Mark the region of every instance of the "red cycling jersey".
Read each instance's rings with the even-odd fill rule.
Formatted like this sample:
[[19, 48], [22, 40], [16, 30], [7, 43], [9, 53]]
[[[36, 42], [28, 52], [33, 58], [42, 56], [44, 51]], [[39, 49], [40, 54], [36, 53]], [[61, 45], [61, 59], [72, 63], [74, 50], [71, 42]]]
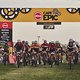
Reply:
[[45, 43], [41, 44], [41, 47], [49, 47], [49, 44], [48, 43]]

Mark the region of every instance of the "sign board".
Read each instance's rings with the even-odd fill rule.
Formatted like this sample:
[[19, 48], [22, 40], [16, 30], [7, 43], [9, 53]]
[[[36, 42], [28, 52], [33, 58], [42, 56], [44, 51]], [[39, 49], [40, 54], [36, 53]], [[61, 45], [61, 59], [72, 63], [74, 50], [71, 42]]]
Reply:
[[55, 26], [53, 25], [45, 25], [44, 24], [43, 29], [55, 29]]
[[12, 42], [12, 22], [0, 22], [0, 41], [3, 43], [10, 42], [8, 41]]
[[0, 8], [0, 15], [1, 13], [0, 17], [0, 21], [6, 21], [9, 22], [7, 21], [12, 22], [80, 22], [80, 8]]

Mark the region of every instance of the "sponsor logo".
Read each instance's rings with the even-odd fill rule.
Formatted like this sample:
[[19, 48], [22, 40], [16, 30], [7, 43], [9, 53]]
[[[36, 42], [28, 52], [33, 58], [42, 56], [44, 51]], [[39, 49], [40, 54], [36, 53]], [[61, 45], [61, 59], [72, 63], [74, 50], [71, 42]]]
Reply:
[[41, 12], [36, 12], [35, 15], [35, 20], [39, 20], [38, 21], [42, 19], [42, 15]]
[[43, 14], [43, 20], [58, 20], [58, 16], [62, 15], [61, 14], [61, 12], [56, 8], [55, 8], [51, 11], [44, 11]]
[[8, 23], [3, 23], [2, 26], [2, 28], [8, 28]]

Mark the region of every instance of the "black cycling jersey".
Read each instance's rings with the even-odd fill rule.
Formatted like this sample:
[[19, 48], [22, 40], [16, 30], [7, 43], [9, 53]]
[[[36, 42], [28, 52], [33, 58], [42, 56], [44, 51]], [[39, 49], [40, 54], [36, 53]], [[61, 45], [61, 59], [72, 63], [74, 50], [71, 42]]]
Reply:
[[31, 53], [34, 49], [35, 52], [39, 52], [39, 48], [31, 48]]
[[42, 47], [42, 51], [46, 51], [46, 49], [50, 48], [48, 47]]
[[67, 46], [68, 51], [71, 51], [69, 52], [73, 51], [74, 47], [74, 46], [73, 42], [69, 42], [68, 47]]

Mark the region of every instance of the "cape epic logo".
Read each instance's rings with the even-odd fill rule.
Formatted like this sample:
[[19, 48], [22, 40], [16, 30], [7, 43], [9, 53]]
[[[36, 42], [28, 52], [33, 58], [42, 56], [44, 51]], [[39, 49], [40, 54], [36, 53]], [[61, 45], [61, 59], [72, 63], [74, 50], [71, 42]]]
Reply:
[[43, 20], [58, 20], [58, 16], [62, 15], [61, 14], [61, 12], [56, 8], [55, 8], [51, 11], [44, 11], [43, 14]]

